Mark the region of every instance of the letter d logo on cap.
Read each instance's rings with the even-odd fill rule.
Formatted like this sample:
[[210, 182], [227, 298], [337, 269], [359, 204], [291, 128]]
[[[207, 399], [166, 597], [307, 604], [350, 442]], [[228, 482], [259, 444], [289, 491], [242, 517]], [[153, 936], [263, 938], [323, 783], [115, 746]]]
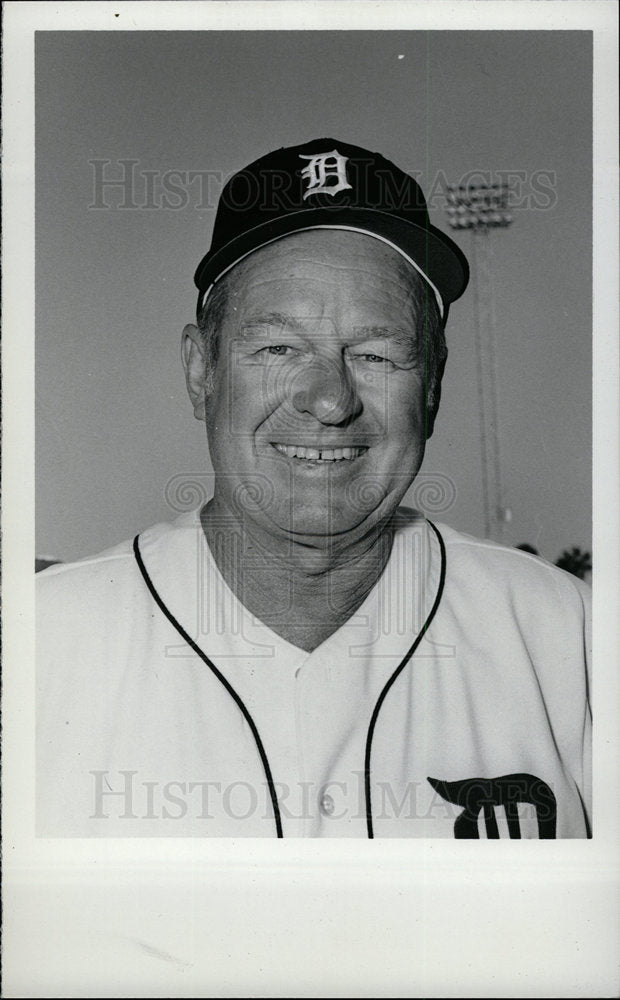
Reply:
[[[348, 158], [341, 155], [335, 148], [331, 152], [312, 155], [299, 154], [301, 159], [309, 160], [308, 166], [301, 171], [302, 175], [308, 182], [308, 186], [303, 196], [304, 200], [314, 194], [328, 194], [333, 195], [340, 191], [353, 188], [348, 182], [346, 171], [346, 165]], [[336, 181], [328, 185], [327, 181]]]

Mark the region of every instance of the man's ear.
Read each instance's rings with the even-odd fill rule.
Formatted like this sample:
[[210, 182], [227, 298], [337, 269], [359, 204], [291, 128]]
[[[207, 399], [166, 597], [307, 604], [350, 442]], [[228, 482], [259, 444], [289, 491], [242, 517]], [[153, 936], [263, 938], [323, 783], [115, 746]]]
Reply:
[[205, 352], [202, 335], [194, 324], [189, 324], [184, 327], [182, 334], [181, 352], [188, 393], [191, 401], [196, 419], [205, 421]]

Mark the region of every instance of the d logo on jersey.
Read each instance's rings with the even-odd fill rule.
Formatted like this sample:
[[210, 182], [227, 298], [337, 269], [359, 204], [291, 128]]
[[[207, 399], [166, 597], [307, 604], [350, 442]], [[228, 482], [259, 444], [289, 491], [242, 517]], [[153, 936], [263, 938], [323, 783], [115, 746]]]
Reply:
[[458, 839], [479, 839], [478, 818], [483, 811], [487, 839], [496, 839], [500, 836], [494, 807], [501, 807], [505, 813], [510, 839], [521, 839], [521, 833], [518, 804], [527, 803], [535, 808], [539, 839], [555, 839], [557, 810], [556, 799], [550, 787], [535, 775], [516, 773], [493, 778], [475, 778], [449, 782], [431, 778], [427, 779], [431, 785], [447, 802], [460, 806], [463, 810], [454, 822], [454, 836]]
[[348, 158], [341, 155], [335, 148], [331, 152], [314, 155], [307, 155], [299, 154], [302, 159], [309, 161], [308, 165], [301, 171], [301, 176], [309, 183], [303, 196], [304, 200], [314, 194], [329, 194], [333, 196], [340, 191], [353, 188], [347, 179], [346, 166]]

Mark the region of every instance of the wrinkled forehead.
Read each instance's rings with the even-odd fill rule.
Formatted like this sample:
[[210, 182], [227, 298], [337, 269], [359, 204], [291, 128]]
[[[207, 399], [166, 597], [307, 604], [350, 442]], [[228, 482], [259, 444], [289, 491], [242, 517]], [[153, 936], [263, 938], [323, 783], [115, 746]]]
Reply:
[[362, 233], [319, 230], [290, 235], [257, 250], [233, 267], [225, 277], [227, 298], [236, 310], [244, 311], [252, 305], [277, 299], [283, 305], [286, 300], [331, 303], [344, 301], [359, 307], [388, 306], [397, 309], [410, 309], [413, 297], [426, 282], [392, 247]]

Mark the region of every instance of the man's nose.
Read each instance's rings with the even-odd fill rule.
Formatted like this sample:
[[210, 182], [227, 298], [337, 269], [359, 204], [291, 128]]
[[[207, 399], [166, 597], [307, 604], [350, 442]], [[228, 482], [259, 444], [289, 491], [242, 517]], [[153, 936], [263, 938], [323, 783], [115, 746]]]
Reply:
[[293, 406], [300, 413], [309, 413], [323, 424], [341, 424], [350, 420], [361, 412], [362, 405], [344, 360], [322, 358], [315, 359], [300, 373], [292, 395]]

